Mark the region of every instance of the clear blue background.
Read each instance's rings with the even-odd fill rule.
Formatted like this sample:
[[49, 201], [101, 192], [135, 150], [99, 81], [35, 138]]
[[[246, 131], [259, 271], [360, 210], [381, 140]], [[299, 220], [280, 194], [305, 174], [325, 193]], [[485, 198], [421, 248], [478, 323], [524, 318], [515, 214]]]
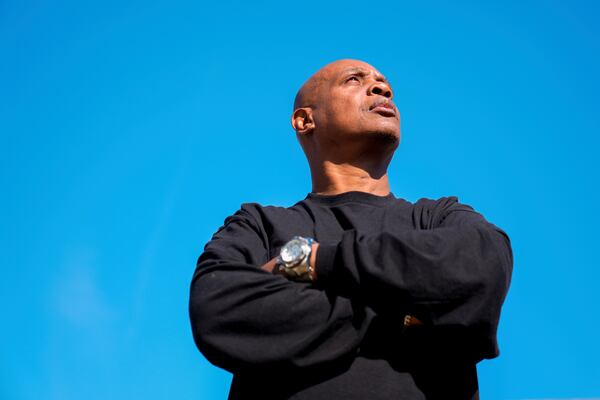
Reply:
[[600, 32], [598, 3], [590, 1], [402, 2], [234, 2], [119, 1], [89, 2], [0, 1], [0, 242], [1, 250], [0, 307], [0, 395], [1, 399], [224, 399], [231, 375], [210, 365], [195, 348], [189, 326], [187, 308], [189, 280], [205, 241], [242, 202], [291, 205], [311, 190], [308, 167], [289, 124], [293, 95], [305, 79], [322, 65], [339, 58], [357, 58], [372, 63], [392, 81], [402, 115], [402, 143], [389, 169], [393, 193], [409, 200], [457, 195], [511, 235], [515, 257], [514, 281], [504, 309], [499, 334], [502, 356], [479, 364], [482, 399], [510, 399], [600, 396], [600, 316], [598, 296], [598, 189]]

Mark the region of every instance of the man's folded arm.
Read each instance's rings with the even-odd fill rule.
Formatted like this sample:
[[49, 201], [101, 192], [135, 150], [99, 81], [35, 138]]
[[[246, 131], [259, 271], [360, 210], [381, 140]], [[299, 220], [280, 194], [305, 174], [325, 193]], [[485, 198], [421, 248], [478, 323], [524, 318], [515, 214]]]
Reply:
[[461, 329], [473, 335], [473, 340], [481, 341], [479, 354], [485, 358], [495, 357], [498, 352], [495, 338], [501, 307], [509, 286], [512, 270], [512, 252], [508, 236], [500, 229], [487, 221], [470, 207], [453, 201], [446, 208], [442, 217], [432, 228], [423, 230], [391, 229], [375, 234], [363, 234], [354, 230], [345, 231], [339, 244], [320, 243], [316, 257], [317, 281], [326, 288], [331, 288], [345, 296], [361, 298], [379, 314], [394, 315], [399, 304], [409, 309], [415, 316], [430, 326]]
[[281, 276], [270, 274], [259, 267], [267, 261], [266, 239], [257, 227], [251, 214], [243, 208], [234, 215], [228, 218], [223, 226], [206, 246], [199, 260], [192, 280], [189, 307], [192, 329], [197, 346], [210, 362], [234, 373], [251, 368], [255, 371], [263, 366], [301, 367], [325, 365], [329, 362], [354, 354], [364, 334], [370, 317], [364, 309], [356, 307], [348, 298], [332, 296], [307, 284], [291, 282]]

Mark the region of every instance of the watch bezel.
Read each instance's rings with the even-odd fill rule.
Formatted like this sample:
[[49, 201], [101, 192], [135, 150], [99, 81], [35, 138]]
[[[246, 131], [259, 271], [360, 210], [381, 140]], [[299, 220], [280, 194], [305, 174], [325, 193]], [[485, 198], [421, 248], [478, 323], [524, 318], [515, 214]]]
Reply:
[[[315, 239], [298, 236], [294, 236], [291, 240], [286, 243], [280, 250], [277, 260], [278, 270], [290, 279], [301, 281], [312, 281], [312, 267], [310, 264], [310, 258], [312, 251], [312, 245]], [[300, 250], [297, 257], [293, 258], [288, 262], [284, 261], [282, 254], [287, 252], [287, 249], [291, 248], [297, 246]]]
[[[280, 253], [281, 260], [287, 268], [293, 267], [302, 261], [310, 251], [310, 245], [308, 245], [308, 240], [298, 236], [293, 238], [289, 241], [281, 248]], [[293, 253], [294, 248], [299, 248], [298, 252], [294, 251]], [[290, 255], [290, 257], [285, 257], [284, 254]]]

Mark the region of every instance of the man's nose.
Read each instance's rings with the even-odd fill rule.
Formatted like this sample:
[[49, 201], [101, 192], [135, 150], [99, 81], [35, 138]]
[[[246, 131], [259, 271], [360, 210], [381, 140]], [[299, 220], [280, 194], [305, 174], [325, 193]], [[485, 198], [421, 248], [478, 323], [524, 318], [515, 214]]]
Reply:
[[391, 98], [392, 97], [392, 93], [391, 89], [386, 83], [377, 81], [379, 82], [377, 82], [373, 83], [369, 88], [369, 94], [372, 95], [379, 95], [383, 96], [387, 98]]

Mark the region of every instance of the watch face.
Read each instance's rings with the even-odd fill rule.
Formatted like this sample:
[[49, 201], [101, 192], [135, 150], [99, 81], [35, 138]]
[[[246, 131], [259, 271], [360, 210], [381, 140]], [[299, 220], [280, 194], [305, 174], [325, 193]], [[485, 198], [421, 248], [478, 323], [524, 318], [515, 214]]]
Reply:
[[290, 263], [296, 260], [300, 260], [304, 257], [303, 244], [300, 240], [292, 240], [281, 249], [281, 259], [286, 263]]

